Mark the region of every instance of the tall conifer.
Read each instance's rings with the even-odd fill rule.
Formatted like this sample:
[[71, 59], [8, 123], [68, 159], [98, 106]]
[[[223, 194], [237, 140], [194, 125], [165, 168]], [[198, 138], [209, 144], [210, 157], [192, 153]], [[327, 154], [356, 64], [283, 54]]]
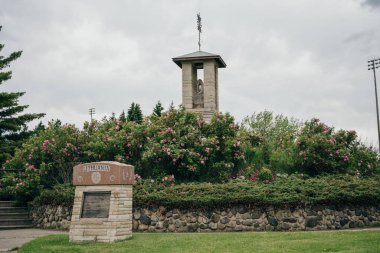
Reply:
[[[19, 105], [19, 98], [25, 94], [25, 92], [4, 92], [0, 91], [0, 165], [4, 163], [6, 159], [9, 159], [13, 154], [16, 147], [20, 146], [23, 140], [30, 136], [34, 132], [28, 130], [27, 125], [30, 121], [43, 117], [46, 114], [40, 113], [22, 113], [29, 105]], [[0, 55], [0, 85], [1, 85], [12, 77], [12, 71], [6, 70], [10, 65], [11, 62], [21, 57], [22, 51], [16, 51], [7, 56]], [[4, 44], [0, 44], [0, 53], [4, 47]], [[1, 32], [1, 25], [0, 30]]]

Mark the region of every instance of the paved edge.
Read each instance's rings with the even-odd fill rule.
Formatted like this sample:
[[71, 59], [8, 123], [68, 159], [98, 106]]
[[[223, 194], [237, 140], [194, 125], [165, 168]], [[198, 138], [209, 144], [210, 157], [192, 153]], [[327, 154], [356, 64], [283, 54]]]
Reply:
[[9, 252], [16, 251], [20, 248], [18, 247], [15, 247], [11, 248], [6, 248], [0, 249], [0, 252]]
[[[8, 241], [13, 241], [4, 245], [0, 245], [0, 253], [5, 252], [17, 252], [17, 250], [25, 244], [31, 241], [41, 237], [47, 236], [53, 234], [64, 234], [68, 232], [68, 231], [57, 230], [45, 229], [38, 229], [34, 228], [30, 229], [24, 229], [4, 230], [0, 230], [0, 242], [4, 240], [10, 242]], [[17, 241], [18, 236], [22, 236], [27, 240], [23, 240]], [[40, 230], [41, 234], [37, 234]], [[9, 233], [7, 236], [7, 232]]]

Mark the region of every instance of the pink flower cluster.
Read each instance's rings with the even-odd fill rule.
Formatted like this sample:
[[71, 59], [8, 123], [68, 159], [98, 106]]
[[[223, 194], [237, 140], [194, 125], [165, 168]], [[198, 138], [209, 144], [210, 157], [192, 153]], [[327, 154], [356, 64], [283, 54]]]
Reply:
[[170, 127], [168, 128], [164, 131], [163, 130], [163, 134], [169, 134], [167, 133], [174, 134], [175, 134], [175, 131], [171, 128]]
[[49, 144], [49, 140], [45, 140], [43, 143], [42, 147], [44, 152], [46, 152], [47, 148], [47, 147]]
[[174, 181], [175, 178], [174, 175], [169, 175], [171, 176], [164, 176], [166, 177], [162, 178], [162, 182], [170, 182]]
[[328, 140], [329, 143], [334, 145], [335, 143], [336, 145], [336, 139], [334, 138], [330, 138], [332, 139]]
[[27, 163], [24, 165], [26, 165], [28, 169], [35, 171], [34, 172], [38, 170], [33, 166], [35, 165], [31, 165]]
[[135, 182], [137, 182], [141, 180], [142, 179], [140, 175], [136, 173], [135, 176]]
[[119, 130], [120, 129], [121, 121], [117, 119], [118, 120], [115, 120], [116, 125], [115, 128], [117, 130]]

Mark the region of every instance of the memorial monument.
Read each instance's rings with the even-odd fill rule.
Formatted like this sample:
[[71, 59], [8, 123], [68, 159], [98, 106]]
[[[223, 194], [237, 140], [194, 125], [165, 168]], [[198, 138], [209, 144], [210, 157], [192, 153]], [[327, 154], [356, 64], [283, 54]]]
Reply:
[[132, 236], [132, 186], [134, 183], [134, 168], [133, 166], [115, 162], [97, 162], [93, 163], [80, 164], [74, 167], [73, 174], [73, 184], [75, 187], [75, 196], [70, 227], [70, 241], [76, 242], [89, 241], [111, 242], [117, 240], [125, 239]]
[[[172, 59], [182, 70], [182, 104], [186, 110], [198, 112], [202, 113], [206, 122], [210, 121], [214, 113], [219, 111], [219, 94], [218, 71], [219, 68], [225, 68], [226, 65], [221, 56], [207, 52], [201, 51], [200, 35], [202, 31], [201, 18], [199, 13], [197, 23], [199, 37], [198, 44], [198, 51], [173, 58]], [[199, 73], [203, 70], [204, 75], [203, 80]]]

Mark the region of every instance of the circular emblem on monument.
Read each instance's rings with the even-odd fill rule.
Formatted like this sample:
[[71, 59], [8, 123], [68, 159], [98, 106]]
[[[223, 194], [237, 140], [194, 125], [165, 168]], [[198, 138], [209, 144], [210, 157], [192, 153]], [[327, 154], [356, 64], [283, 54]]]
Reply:
[[91, 176], [92, 181], [94, 184], [98, 184], [101, 180], [101, 176], [100, 172], [93, 172]]
[[78, 176], [78, 182], [81, 182], [79, 183], [83, 182], [83, 177], [82, 176]]
[[115, 181], [115, 175], [111, 175], [109, 178], [110, 181], [113, 182]]

